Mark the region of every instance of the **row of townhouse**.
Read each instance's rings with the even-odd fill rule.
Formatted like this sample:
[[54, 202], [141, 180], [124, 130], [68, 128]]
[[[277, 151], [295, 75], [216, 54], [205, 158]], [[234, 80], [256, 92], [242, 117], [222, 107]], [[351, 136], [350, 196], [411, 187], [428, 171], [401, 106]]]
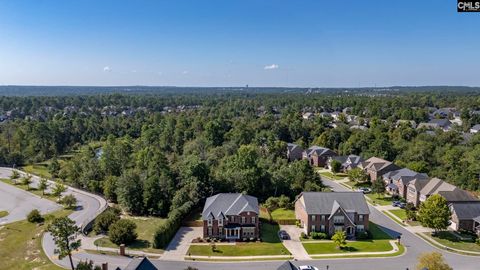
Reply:
[[[370, 212], [362, 192], [303, 192], [295, 199], [295, 213], [297, 220], [299, 220], [306, 234], [313, 232], [323, 232], [330, 236], [339, 231], [345, 231], [348, 238], [354, 238], [357, 233], [368, 230]], [[255, 197], [239, 193], [220, 193], [208, 198], [207, 199], [202, 212], [203, 228], [203, 234], [204, 238], [211, 238], [236, 241], [239, 240], [255, 240], [261, 238], [260, 231], [259, 210], [258, 201]]]

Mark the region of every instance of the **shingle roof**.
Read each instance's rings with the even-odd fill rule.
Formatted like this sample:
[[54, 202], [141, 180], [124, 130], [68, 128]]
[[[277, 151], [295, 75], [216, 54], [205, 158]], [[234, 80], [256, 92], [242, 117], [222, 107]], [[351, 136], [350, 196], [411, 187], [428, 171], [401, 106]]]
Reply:
[[287, 143], [287, 147], [290, 152], [294, 151], [296, 149], [300, 149], [301, 151], [301, 147], [299, 145], [291, 143]]
[[125, 269], [126, 270], [158, 270], [158, 268], [154, 266], [150, 260], [147, 258], [145, 257], [141, 259], [135, 259], [130, 262]]
[[315, 154], [319, 156], [330, 153], [334, 153], [333, 151], [327, 148], [316, 146], [312, 146], [306, 150], [307, 155], [310, 156], [313, 154]]
[[426, 195], [439, 194], [443, 197], [449, 202], [464, 201], [474, 201], [479, 200], [464, 190], [461, 189], [438, 178], [433, 178], [421, 189], [420, 193]]
[[207, 220], [209, 215], [212, 215], [216, 218], [221, 214], [226, 215], [237, 215], [243, 212], [252, 212], [259, 213], [258, 202], [257, 198], [239, 193], [220, 193], [207, 198], [202, 214], [202, 219]]
[[297, 270], [298, 268], [289, 261], [287, 261], [285, 262], [276, 269], [278, 270]]
[[391, 162], [377, 157], [372, 157], [363, 162], [363, 168], [367, 169], [371, 169], [372, 168], [377, 171], [383, 170], [384, 169], [388, 167], [396, 168], [400, 168]]
[[472, 127], [470, 128], [474, 130], [480, 131], [480, 124], [477, 124]]
[[331, 214], [332, 210], [336, 204], [340, 205], [345, 211], [350, 212], [356, 212], [360, 214], [369, 214], [370, 212], [364, 196], [362, 192], [302, 192], [301, 197], [303, 196], [303, 200], [307, 214], [322, 214], [324, 215]]
[[451, 125], [451, 122], [447, 119], [433, 119], [428, 123], [432, 124], [436, 124], [440, 126], [441, 127], [446, 127]]
[[450, 204], [450, 207], [452, 211], [456, 214], [459, 219], [473, 219], [477, 217], [480, 217], [480, 202], [474, 202], [472, 203], [454, 203]]
[[399, 180], [401, 181], [403, 185], [407, 184], [411, 181], [415, 179], [422, 178], [427, 178], [429, 177], [425, 174], [416, 172], [411, 170], [407, 168], [402, 168], [402, 169], [391, 171], [384, 174], [383, 177], [386, 179], [391, 179], [396, 181]]

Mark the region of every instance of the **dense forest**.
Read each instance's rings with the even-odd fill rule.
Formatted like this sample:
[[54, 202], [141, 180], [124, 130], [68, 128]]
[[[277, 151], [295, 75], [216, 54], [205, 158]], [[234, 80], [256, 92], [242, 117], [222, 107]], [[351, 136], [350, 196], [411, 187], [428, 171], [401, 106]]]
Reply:
[[[271, 196], [286, 195], [292, 199], [302, 191], [323, 189], [322, 182], [312, 168], [304, 161], [286, 162], [286, 143], [295, 142], [305, 147], [315, 144], [333, 149], [341, 154], [357, 154], [366, 158], [375, 156], [391, 160], [399, 165], [440, 178], [464, 188], [475, 191], [480, 189], [479, 173], [480, 169], [480, 135], [476, 134], [467, 140], [462, 136], [471, 126], [480, 122], [480, 117], [473, 113], [480, 108], [480, 95], [474, 93], [444, 92], [407, 92], [386, 95], [368, 94], [269, 93], [245, 92], [221, 93], [215, 91], [201, 94], [190, 93], [170, 94], [123, 94], [11, 97], [0, 97], [0, 115], [9, 115], [0, 124], [0, 163], [9, 166], [48, 161], [55, 177], [71, 184], [106, 196], [110, 201], [118, 202], [132, 214], [167, 216], [173, 209], [180, 209], [188, 202], [190, 208], [208, 196], [217, 192], [245, 192], [257, 196], [262, 201]], [[407, 123], [398, 124], [396, 120], [428, 121], [429, 108], [451, 107], [460, 112], [463, 124], [447, 132], [438, 130], [430, 133], [414, 128]], [[307, 120], [301, 117], [304, 112], [327, 112], [340, 111], [346, 108], [362, 122], [367, 123], [368, 129], [351, 129], [342, 119], [332, 128], [332, 119], [323, 116]]]

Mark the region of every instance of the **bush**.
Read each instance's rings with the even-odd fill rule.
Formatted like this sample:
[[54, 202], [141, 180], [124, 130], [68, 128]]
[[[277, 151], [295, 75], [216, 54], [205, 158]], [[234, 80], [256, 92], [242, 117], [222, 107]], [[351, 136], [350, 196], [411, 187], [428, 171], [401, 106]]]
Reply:
[[98, 266], [94, 266], [93, 261], [80, 261], [77, 265], [76, 270], [101, 270], [101, 267], [97, 265]]
[[265, 201], [264, 205], [269, 211], [273, 211], [273, 210], [278, 208], [279, 206], [279, 198], [277, 197], [270, 197]]
[[94, 224], [93, 229], [97, 234], [107, 232], [110, 226], [114, 223], [120, 220], [119, 211], [117, 208], [109, 208], [106, 210], [96, 218]]
[[177, 231], [180, 226], [183, 219], [190, 211], [194, 204], [191, 202], [186, 202], [181, 206], [172, 210], [169, 214], [167, 219], [156, 231], [154, 236], [153, 245], [154, 248], [165, 248], [173, 237]]
[[65, 208], [69, 209], [73, 209], [75, 208], [77, 204], [77, 200], [75, 196], [71, 194], [64, 196], [59, 202], [65, 206]]
[[321, 239], [327, 239], [327, 237], [328, 237], [326, 233], [318, 232], [311, 232], [310, 234], [311, 238], [316, 240]]
[[308, 238], [305, 232], [301, 232], [300, 238], [301, 237], [303, 239], [307, 239]]
[[124, 220], [119, 220], [112, 224], [109, 228], [109, 233], [108, 233], [110, 241], [118, 245], [123, 244], [127, 245], [133, 242], [137, 237], [137, 233], [135, 232], [136, 226], [136, 224], [130, 220], [122, 219]]
[[282, 195], [279, 197], [278, 198], [278, 207], [281, 208], [290, 209], [291, 207], [290, 198], [286, 197], [288, 196]]
[[356, 235], [357, 240], [363, 240], [372, 239], [372, 236], [370, 232], [369, 231], [365, 231], [363, 232], [358, 232]]
[[33, 209], [27, 216], [27, 220], [32, 223], [39, 223], [44, 221], [44, 219], [41, 215], [39, 211], [37, 209]]

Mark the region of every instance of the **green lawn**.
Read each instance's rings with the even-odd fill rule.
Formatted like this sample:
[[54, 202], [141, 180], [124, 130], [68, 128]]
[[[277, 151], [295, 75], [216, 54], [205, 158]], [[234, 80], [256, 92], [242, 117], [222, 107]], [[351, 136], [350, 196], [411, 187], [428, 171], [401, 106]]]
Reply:
[[391, 204], [393, 200], [394, 199], [390, 196], [386, 195], [381, 195], [370, 193], [371, 194], [366, 194], [367, 197], [371, 199], [372, 203], [374, 201], [376, 204], [381, 205], [391, 205]]
[[291, 209], [279, 208], [271, 212], [271, 216], [273, 220], [281, 220], [296, 219], [294, 210]]
[[461, 250], [472, 251], [480, 252], [480, 245], [477, 244], [472, 241], [460, 241], [455, 235], [448, 231], [438, 232], [437, 236], [433, 236], [429, 233], [428, 235], [441, 244], [442, 244], [448, 247], [457, 249]]
[[9, 213], [7, 212], [9, 211], [0, 211], [0, 218], [6, 217]]
[[388, 251], [393, 249], [389, 242], [392, 238], [375, 224], [370, 222], [369, 225], [369, 230], [372, 235], [372, 240], [362, 240], [347, 242], [347, 247], [341, 250], [337, 249], [334, 243], [329, 241], [318, 242], [312, 243], [303, 243], [303, 245], [308, 254], [328, 254], [339, 253], [362, 252], [375, 252]]
[[[41, 239], [47, 225], [45, 224], [40, 226], [26, 221], [19, 221], [0, 227], [0, 259], [0, 269], [11, 269], [28, 270], [32, 269], [43, 270], [59, 270], [64, 268], [58, 267], [52, 263], [50, 261], [44, 253], [41, 244]], [[66, 216], [72, 211], [62, 210], [46, 216], [47, 221], [55, 217]]]
[[[151, 242], [153, 238], [155, 231], [165, 220], [161, 218], [151, 217], [146, 218], [144, 217], [129, 217], [128, 219], [132, 220], [137, 226], [136, 231], [138, 235], [138, 239], [131, 244], [126, 247], [133, 250], [141, 250], [145, 252], [152, 253], [163, 253], [163, 250], [159, 249], [154, 249]], [[118, 248], [118, 246], [110, 241], [106, 236], [95, 241], [95, 244], [102, 247], [107, 247]]]
[[[406, 212], [404, 209], [397, 209], [393, 210], [389, 210], [389, 212], [402, 220], [406, 220], [407, 219]], [[405, 223], [409, 224], [411, 226], [417, 226], [422, 224], [418, 221], [409, 221]], [[404, 225], [403, 223], [402, 225]]]
[[14, 182], [10, 179], [0, 179], [2, 182], [15, 186], [15, 187], [29, 192], [39, 196], [46, 199], [56, 202], [58, 198], [49, 194], [43, 194], [43, 192], [37, 189], [32, 188], [25, 185], [19, 185], [21, 184], [15, 185]]
[[266, 223], [261, 223], [261, 234], [262, 242], [239, 242], [234, 245], [216, 245], [216, 250], [212, 251], [211, 245], [191, 245], [187, 254], [199, 256], [250, 256], [273, 255], [291, 255], [283, 245], [279, 239], [277, 233], [279, 229], [279, 226]]
[[268, 210], [264, 207], [260, 207], [260, 213], [259, 215], [260, 219], [265, 219], [263, 220], [269, 221], [271, 220], [271, 216]]
[[341, 180], [348, 176], [348, 175], [344, 173], [340, 173], [334, 174], [331, 172], [320, 172], [320, 175], [330, 179], [339, 180]]
[[50, 173], [48, 169], [48, 166], [50, 162], [41, 162], [43, 163], [38, 163], [21, 167], [20, 169], [28, 173], [29, 173], [42, 177], [49, 179], [52, 179], [52, 175]]

